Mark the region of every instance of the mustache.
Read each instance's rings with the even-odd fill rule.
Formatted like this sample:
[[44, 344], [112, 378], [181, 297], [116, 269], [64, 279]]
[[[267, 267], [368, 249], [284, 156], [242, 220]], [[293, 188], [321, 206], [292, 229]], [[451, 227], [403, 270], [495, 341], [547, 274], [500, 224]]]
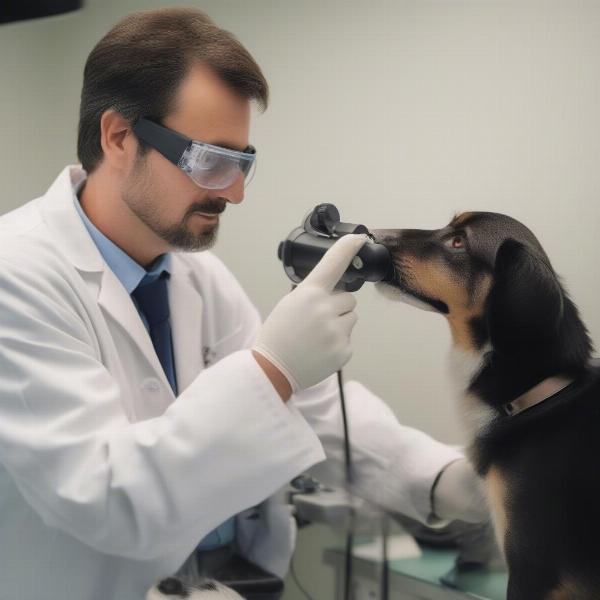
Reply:
[[192, 215], [193, 213], [200, 212], [206, 214], [212, 214], [217, 215], [223, 213], [226, 207], [227, 201], [224, 199], [218, 198], [214, 198], [216, 199], [211, 199], [204, 202], [196, 202], [191, 205], [188, 209], [186, 213], [186, 217]]

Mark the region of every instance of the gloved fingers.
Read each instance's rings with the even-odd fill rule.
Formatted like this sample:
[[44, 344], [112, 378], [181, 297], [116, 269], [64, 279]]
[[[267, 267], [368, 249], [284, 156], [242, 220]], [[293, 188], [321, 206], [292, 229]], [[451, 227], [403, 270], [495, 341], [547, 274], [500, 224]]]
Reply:
[[342, 315], [354, 310], [357, 304], [356, 296], [349, 292], [334, 292], [331, 297], [330, 304], [335, 314]]
[[313, 285], [324, 289], [328, 291], [332, 291], [341, 278], [353, 259], [367, 240], [366, 234], [350, 234], [344, 236], [335, 242], [300, 285], [302, 286]]

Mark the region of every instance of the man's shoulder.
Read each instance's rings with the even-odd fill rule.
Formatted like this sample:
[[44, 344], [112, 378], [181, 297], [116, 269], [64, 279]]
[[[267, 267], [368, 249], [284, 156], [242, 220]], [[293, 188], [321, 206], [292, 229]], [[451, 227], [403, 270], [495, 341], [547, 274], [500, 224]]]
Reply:
[[[63, 197], [69, 189], [69, 167], [66, 167], [44, 194], [0, 216], [0, 259], [9, 262], [13, 260], [28, 262], [30, 267], [32, 262], [41, 262], [41, 266], [52, 262], [52, 257], [61, 260], [60, 246], [63, 239], [68, 239], [71, 233], [68, 227], [52, 236], [44, 211], [57, 214], [57, 206], [56, 197]], [[54, 197], [49, 197], [52, 191]]]
[[12, 277], [22, 281], [24, 285], [33, 284], [37, 287], [42, 288], [44, 284], [42, 282], [58, 284], [62, 288], [66, 281], [73, 279], [73, 273], [56, 247], [51, 241], [43, 237], [32, 237], [25, 235], [4, 234], [0, 229], [0, 281], [7, 277]]
[[26, 234], [32, 231], [42, 223], [42, 218], [38, 207], [40, 198], [36, 198], [19, 207], [15, 208], [0, 216], [0, 234], [3, 238], [6, 236], [18, 237]]
[[39, 274], [49, 270], [56, 271], [58, 265], [64, 261], [56, 245], [47, 234], [45, 225], [38, 208], [38, 199], [31, 201], [20, 207], [0, 216], [0, 262], [7, 268], [16, 273], [24, 271], [34, 271]]

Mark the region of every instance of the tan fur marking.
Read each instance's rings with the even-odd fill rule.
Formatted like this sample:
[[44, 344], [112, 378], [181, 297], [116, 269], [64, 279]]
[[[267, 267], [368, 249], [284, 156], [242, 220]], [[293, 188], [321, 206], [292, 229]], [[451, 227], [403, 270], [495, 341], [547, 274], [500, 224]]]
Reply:
[[455, 343], [469, 350], [476, 350], [475, 341], [472, 337], [472, 332], [469, 324], [474, 318], [483, 316], [485, 301], [492, 285], [492, 277], [486, 274], [479, 283], [475, 296], [472, 300], [467, 299], [466, 304], [456, 306], [447, 316], [449, 324]]
[[465, 212], [460, 214], [459, 214], [454, 217], [451, 222], [450, 225], [454, 227], [457, 227], [461, 225], [475, 214], [476, 213], [470, 212]]
[[546, 597], [546, 600], [573, 600], [573, 596], [569, 595], [568, 591], [561, 585], [557, 588], [553, 589]]
[[409, 283], [416, 286], [421, 292], [430, 297], [443, 301], [450, 308], [447, 317], [453, 338], [455, 344], [468, 351], [476, 350], [475, 341], [472, 337], [471, 329], [469, 324], [472, 319], [483, 314], [484, 304], [492, 283], [492, 276], [485, 276], [480, 282], [474, 298], [470, 298], [464, 281], [454, 277], [442, 265], [410, 257], [404, 261], [404, 271], [408, 276]]
[[441, 265], [436, 263], [410, 258], [410, 283], [414, 285], [426, 295], [432, 298], [438, 299], [446, 303], [450, 309], [454, 308], [455, 310], [460, 306], [465, 306], [468, 302], [468, 296], [467, 291], [461, 280], [451, 278], [451, 273]]
[[472, 338], [471, 331], [466, 320], [461, 318], [452, 318], [447, 316], [452, 335], [455, 344], [466, 350], [475, 349], [475, 344]]
[[487, 496], [491, 511], [494, 528], [498, 544], [501, 550], [504, 551], [504, 540], [507, 528], [507, 520], [505, 508], [506, 494], [506, 484], [502, 475], [497, 467], [492, 467], [485, 478]]
[[561, 581], [562, 582], [547, 595], [545, 600], [593, 600], [593, 597], [575, 580], [571, 578], [566, 578]]

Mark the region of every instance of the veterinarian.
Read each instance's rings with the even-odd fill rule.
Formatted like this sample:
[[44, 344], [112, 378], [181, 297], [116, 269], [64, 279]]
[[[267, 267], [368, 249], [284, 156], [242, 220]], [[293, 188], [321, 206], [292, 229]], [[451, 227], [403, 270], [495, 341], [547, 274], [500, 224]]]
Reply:
[[[351, 357], [350, 334], [355, 321], [353, 296], [331, 290], [365, 239], [350, 236], [337, 243], [305, 282], [279, 302], [264, 322], [231, 273], [208, 249], [214, 242], [221, 212], [240, 203], [257, 155], [248, 140], [251, 102], [267, 106], [268, 86], [257, 64], [235, 38], [193, 9], [168, 9], [135, 14], [123, 20], [95, 46], [85, 65], [78, 135], [79, 166], [66, 166], [45, 194], [0, 219], [0, 571], [2, 597], [24, 599], [118, 600], [140, 598], [156, 581], [176, 571], [193, 552], [200, 556], [231, 545], [248, 560], [283, 577], [295, 543], [290, 513], [271, 496], [298, 474], [326, 458], [320, 475], [342, 482], [341, 423], [335, 373]], [[418, 431], [400, 425], [388, 406], [355, 381], [346, 385], [354, 448], [357, 493], [427, 523], [458, 518], [475, 521], [485, 517], [477, 482], [461, 454]]]

